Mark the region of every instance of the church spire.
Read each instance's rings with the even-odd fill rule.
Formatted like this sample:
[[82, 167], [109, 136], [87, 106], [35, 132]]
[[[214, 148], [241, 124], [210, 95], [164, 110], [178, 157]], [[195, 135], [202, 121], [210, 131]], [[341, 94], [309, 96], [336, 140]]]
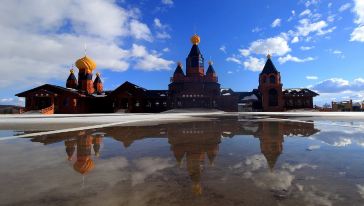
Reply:
[[204, 76], [204, 60], [203, 55], [202, 55], [198, 46], [198, 45], [200, 42], [200, 37], [196, 34], [194, 34], [191, 38], [192, 47], [186, 60], [186, 76], [191, 77], [200, 77]]

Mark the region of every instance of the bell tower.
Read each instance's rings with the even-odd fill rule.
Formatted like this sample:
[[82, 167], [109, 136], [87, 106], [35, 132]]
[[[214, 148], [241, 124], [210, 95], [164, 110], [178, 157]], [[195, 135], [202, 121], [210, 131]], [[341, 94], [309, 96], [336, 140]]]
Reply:
[[263, 69], [259, 76], [259, 85], [258, 90], [260, 91], [262, 98], [262, 104], [263, 110], [264, 112], [279, 111], [283, 111], [284, 105], [284, 101], [283, 96], [281, 79], [280, 72], [278, 72], [273, 63], [271, 59], [271, 55], [269, 53], [267, 56], [267, 60]]

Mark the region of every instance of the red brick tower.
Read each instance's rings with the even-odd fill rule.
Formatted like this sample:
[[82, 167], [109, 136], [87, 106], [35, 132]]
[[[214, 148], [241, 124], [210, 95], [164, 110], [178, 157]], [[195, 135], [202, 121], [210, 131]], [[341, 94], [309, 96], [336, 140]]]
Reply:
[[284, 102], [282, 88], [281, 78], [280, 74], [275, 67], [272, 61], [271, 60], [271, 56], [269, 53], [267, 56], [267, 60], [263, 69], [259, 76], [259, 85], [258, 89], [261, 93], [262, 97], [262, 104], [263, 110], [264, 112], [279, 111], [283, 111], [284, 106]]
[[95, 90], [97, 94], [101, 94], [103, 91], [103, 84], [100, 77], [100, 73], [96, 73], [96, 77], [93, 83], [94, 89]]
[[75, 78], [73, 67], [70, 71], [70, 74], [68, 78], [67, 79], [66, 83], [66, 87], [69, 88], [77, 89], [78, 85], [78, 83], [76, 77]]
[[92, 79], [92, 72], [96, 67], [96, 63], [90, 58], [86, 56], [84, 56], [84, 57], [77, 60], [75, 64], [78, 69], [79, 69], [78, 80], [78, 88], [90, 94], [94, 93], [94, 87]]

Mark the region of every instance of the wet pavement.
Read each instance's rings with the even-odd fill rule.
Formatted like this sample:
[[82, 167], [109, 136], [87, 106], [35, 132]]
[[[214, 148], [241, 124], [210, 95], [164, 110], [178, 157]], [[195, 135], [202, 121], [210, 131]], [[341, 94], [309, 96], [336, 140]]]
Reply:
[[[363, 121], [344, 119], [329, 120], [306, 117], [302, 118], [255, 116], [247, 117], [225, 116], [193, 122], [175, 122], [158, 124], [150, 126], [119, 126], [38, 136], [27, 138], [17, 138], [0, 141], [0, 205], [229, 205], [364, 205], [364, 126]], [[10, 134], [15, 131], [5, 130]]]

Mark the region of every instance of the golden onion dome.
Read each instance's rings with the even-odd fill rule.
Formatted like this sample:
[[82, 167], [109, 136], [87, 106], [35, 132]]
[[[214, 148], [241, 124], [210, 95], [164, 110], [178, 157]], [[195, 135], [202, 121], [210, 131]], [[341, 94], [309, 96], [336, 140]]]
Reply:
[[90, 171], [94, 168], [94, 163], [91, 158], [90, 160], [89, 158], [84, 161], [76, 161], [73, 167], [75, 171], [76, 171], [83, 175], [84, 174], [88, 173]]
[[86, 56], [83, 57], [79, 59], [75, 62], [76, 67], [80, 70], [86, 70], [90, 72], [92, 72], [96, 67], [96, 63], [90, 58]]
[[196, 34], [194, 34], [191, 38], [191, 43], [195, 45], [198, 45], [200, 42], [200, 37]]

